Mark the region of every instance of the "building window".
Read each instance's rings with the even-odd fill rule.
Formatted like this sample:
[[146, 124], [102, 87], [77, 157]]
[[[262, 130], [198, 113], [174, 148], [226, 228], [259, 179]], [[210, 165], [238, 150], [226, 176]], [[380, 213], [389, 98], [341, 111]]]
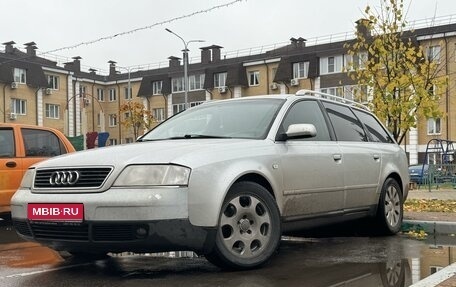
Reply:
[[214, 76], [214, 86], [215, 88], [222, 87], [226, 86], [226, 82], [227, 72], [222, 72], [224, 73], [215, 73]]
[[173, 104], [173, 114], [176, 114], [184, 110], [185, 110], [185, 103], [180, 103], [182, 104]]
[[112, 102], [117, 100], [116, 95], [116, 89], [113, 88], [109, 90], [109, 101]]
[[113, 146], [111, 145], [117, 145], [117, 139], [109, 139], [109, 145]]
[[189, 90], [191, 91], [195, 90], [199, 90], [203, 89], [204, 85], [204, 74], [201, 74], [197, 75], [193, 75], [189, 76], [188, 80], [189, 86]]
[[252, 71], [248, 73], [249, 81], [249, 86], [258, 86], [259, 84], [259, 71]]
[[132, 99], [132, 89], [131, 85], [129, 90], [128, 86], [124, 88], [124, 98], [128, 100], [131, 99]]
[[112, 127], [117, 126], [117, 115], [115, 114], [110, 114], [109, 117], [109, 126]]
[[328, 57], [328, 73], [333, 73], [335, 70], [335, 61], [334, 57]]
[[48, 88], [50, 88], [54, 90], [58, 90], [59, 88], [59, 78], [58, 76], [48, 75]]
[[155, 95], [160, 95], [162, 92], [162, 81], [155, 81], [153, 82], [152, 83], [152, 94]]
[[434, 61], [438, 63], [440, 62], [440, 59], [441, 49], [439, 45], [435, 45], [437, 46], [432, 46], [428, 47], [427, 52], [427, 59], [430, 61]]
[[437, 266], [430, 266], [430, 273], [431, 275], [443, 269], [445, 267]]
[[429, 135], [434, 135], [441, 134], [441, 119], [439, 118], [429, 118], [427, 122], [428, 134]]
[[130, 118], [131, 114], [130, 112], [126, 112], [124, 115], [125, 120], [126, 119]]
[[104, 100], [104, 90], [100, 88], [97, 88], [97, 97], [98, 101], [103, 102]]
[[59, 105], [51, 104], [46, 104], [45, 107], [45, 114], [46, 118], [57, 119], [59, 119], [60, 110], [60, 106]]
[[437, 87], [435, 85], [431, 85], [433, 86], [429, 87], [428, 91], [429, 95], [434, 96], [437, 94]]
[[367, 103], [369, 99], [368, 90], [366, 85], [353, 85], [351, 86], [344, 86], [344, 95], [343, 97], [349, 100], [356, 101], [362, 103]]
[[80, 98], [82, 95], [82, 97], [86, 95], [86, 86], [82, 86], [82, 84], [79, 88], [79, 94]]
[[15, 114], [22, 115], [26, 115], [26, 100], [20, 99], [12, 99], [12, 103], [11, 112]]
[[341, 55], [337, 55], [339, 56], [336, 56], [320, 58], [320, 74], [341, 73], [343, 70], [343, 56]]
[[181, 92], [184, 91], [184, 78], [182, 77], [178, 78], [172, 78], [172, 91], [173, 93], [177, 92]]
[[101, 115], [99, 112], [97, 115], [97, 126], [99, 127], [101, 124]]
[[25, 84], [26, 82], [26, 69], [14, 68], [14, 81], [20, 83]]
[[325, 93], [330, 94], [335, 96], [344, 97], [344, 87], [342, 86], [338, 86], [340, 87], [334, 87], [322, 88], [319, 90], [323, 93]]
[[199, 105], [205, 102], [203, 101], [197, 101], [195, 102], [191, 102], [189, 103], [190, 107], [194, 107]]
[[296, 63], [293, 63], [293, 78], [296, 79], [303, 78], [307, 78], [308, 76], [309, 62], [300, 62]]
[[133, 143], [133, 141], [134, 143], [133, 138], [129, 137], [127, 138], [125, 138], [125, 143], [130, 144], [128, 143]]
[[165, 112], [164, 108], [155, 108], [157, 109], [153, 109], [153, 118], [158, 122], [162, 122], [165, 118], [165, 113], [163, 112]]
[[344, 67], [352, 71], [356, 68], [361, 69], [365, 69], [368, 59], [368, 53], [366, 52], [361, 52], [357, 54], [356, 54], [352, 56], [352, 55], [345, 54], [343, 58], [344, 62]]
[[[179, 104], [173, 104], [173, 114], [176, 114], [184, 110], [185, 110], [185, 103], [181, 103]], [[190, 107], [194, 107], [199, 105], [205, 102], [203, 101], [196, 101], [194, 102], [189, 102], [188, 105]]]

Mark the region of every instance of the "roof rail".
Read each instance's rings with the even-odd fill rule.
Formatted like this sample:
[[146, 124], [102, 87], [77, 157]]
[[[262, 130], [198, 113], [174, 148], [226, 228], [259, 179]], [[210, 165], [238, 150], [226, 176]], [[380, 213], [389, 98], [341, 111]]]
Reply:
[[370, 111], [370, 109], [365, 105], [361, 103], [338, 96], [337, 96], [330, 94], [317, 91], [309, 90], [305, 89], [301, 89], [296, 92], [297, 97], [298, 96], [303, 96], [307, 95], [330, 100], [346, 104]]

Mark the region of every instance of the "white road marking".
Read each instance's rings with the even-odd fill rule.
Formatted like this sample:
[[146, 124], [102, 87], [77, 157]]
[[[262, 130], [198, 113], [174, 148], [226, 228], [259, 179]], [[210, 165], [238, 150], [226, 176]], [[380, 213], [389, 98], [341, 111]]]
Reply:
[[0, 277], [0, 281], [1, 280], [13, 278], [24, 277], [39, 274], [56, 271], [73, 268], [90, 265], [94, 263], [92, 262], [88, 263], [86, 263], [74, 265], [70, 265], [56, 268], [47, 269], [43, 270], [39, 270], [30, 272], [21, 273], [9, 275], [2, 277]]

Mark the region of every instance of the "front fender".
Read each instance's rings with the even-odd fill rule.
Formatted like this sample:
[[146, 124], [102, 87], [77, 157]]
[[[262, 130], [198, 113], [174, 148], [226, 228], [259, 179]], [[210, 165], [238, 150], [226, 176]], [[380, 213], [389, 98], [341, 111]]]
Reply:
[[282, 212], [282, 175], [279, 166], [278, 160], [263, 157], [261, 160], [249, 159], [239, 161], [221, 162], [213, 164], [202, 166], [192, 171], [188, 189], [188, 211], [190, 223], [196, 226], [213, 227], [217, 226], [221, 207], [226, 196], [230, 188], [238, 179], [247, 174], [256, 174], [262, 176], [269, 182], [272, 187], [280, 212]]

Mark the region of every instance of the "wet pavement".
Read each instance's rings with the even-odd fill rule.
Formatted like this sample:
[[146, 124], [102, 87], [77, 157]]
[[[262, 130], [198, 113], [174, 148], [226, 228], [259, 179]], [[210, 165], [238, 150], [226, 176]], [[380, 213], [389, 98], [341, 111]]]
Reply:
[[456, 237], [430, 237], [427, 242], [417, 241], [403, 236], [381, 237], [369, 237], [364, 234], [350, 232], [348, 227], [305, 235], [314, 237], [283, 237], [280, 249], [268, 265], [260, 269], [240, 272], [224, 272], [200, 257], [188, 257], [174, 258], [161, 255], [114, 255], [105, 260], [93, 261], [89, 259], [76, 260], [71, 258], [64, 260], [58, 253], [41, 245], [19, 240], [9, 222], [0, 221], [0, 286], [162, 286], [361, 286], [408, 286], [456, 261]]

